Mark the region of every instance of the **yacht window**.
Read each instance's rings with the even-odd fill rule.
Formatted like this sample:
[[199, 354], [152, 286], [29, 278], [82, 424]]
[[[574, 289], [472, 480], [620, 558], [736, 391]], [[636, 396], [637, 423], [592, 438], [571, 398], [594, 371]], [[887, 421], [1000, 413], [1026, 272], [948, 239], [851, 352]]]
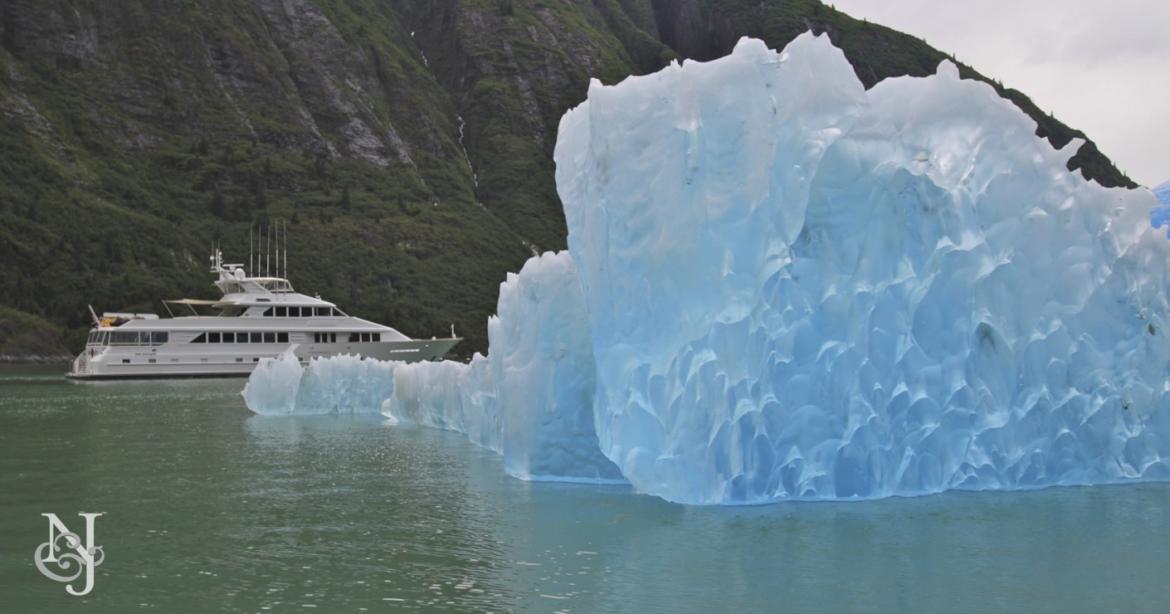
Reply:
[[275, 337], [275, 333], [271, 332], [264, 332], [263, 335], [265, 343], [273, 343], [276, 341]]
[[286, 307], [275, 307], [275, 317], [284, 317], [288, 316]]
[[236, 343], [249, 343], [249, 333], [244, 333], [237, 333], [236, 338]]
[[251, 343], [262, 343], [262, 337], [261, 333], [255, 332], [250, 333]]
[[262, 315], [266, 317], [271, 317], [273, 314], [273, 307], [267, 307], [269, 308], [265, 309]]
[[300, 317], [299, 307], [292, 306], [287, 308], [289, 317]]
[[375, 342], [380, 342], [381, 340], [381, 334], [379, 333], [373, 333], [372, 336], [372, 340]]
[[222, 343], [234, 343], [234, 332], [223, 332], [222, 335]]
[[208, 343], [220, 343], [220, 332], [209, 332], [208, 335]]
[[277, 335], [277, 342], [282, 343], [287, 343], [289, 339], [288, 332], [278, 332]]
[[158, 331], [152, 333], [152, 344], [156, 345], [160, 345], [165, 344], [168, 342], [169, 333], [164, 331]]
[[330, 338], [330, 342], [336, 343], [335, 342], [337, 341], [337, 337], [336, 333], [331, 333], [329, 334]]
[[313, 342], [316, 343], [320, 343], [320, 338], [319, 340], [320, 334], [318, 333], [313, 333]]
[[206, 343], [206, 333], [201, 333], [190, 342], [195, 343]]
[[360, 338], [360, 337], [359, 333], [351, 333], [350, 332], [348, 341], [351, 342], [358, 342]]
[[109, 331], [104, 331], [100, 333], [100, 338], [99, 345], [108, 345], [109, 339]]
[[111, 335], [110, 345], [136, 345], [138, 341], [137, 337], [139, 333], [135, 332], [114, 331]]
[[95, 332], [90, 332], [87, 337], [87, 345], [92, 345], [94, 341]]

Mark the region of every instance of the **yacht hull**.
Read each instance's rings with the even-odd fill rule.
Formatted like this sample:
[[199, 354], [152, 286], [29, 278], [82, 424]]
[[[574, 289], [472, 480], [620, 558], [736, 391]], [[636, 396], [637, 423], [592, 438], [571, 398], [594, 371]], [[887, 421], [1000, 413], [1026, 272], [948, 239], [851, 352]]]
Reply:
[[462, 339], [456, 338], [360, 343], [269, 344], [249, 346], [246, 351], [230, 351], [222, 347], [212, 346], [193, 351], [190, 345], [172, 347], [164, 345], [155, 348], [137, 347], [109, 347], [97, 352], [88, 349], [75, 358], [66, 377], [76, 381], [144, 379], [162, 379], [248, 377], [261, 359], [275, 357], [291, 348], [303, 364], [314, 358], [342, 355], [354, 355], [366, 358], [407, 362], [439, 360]]

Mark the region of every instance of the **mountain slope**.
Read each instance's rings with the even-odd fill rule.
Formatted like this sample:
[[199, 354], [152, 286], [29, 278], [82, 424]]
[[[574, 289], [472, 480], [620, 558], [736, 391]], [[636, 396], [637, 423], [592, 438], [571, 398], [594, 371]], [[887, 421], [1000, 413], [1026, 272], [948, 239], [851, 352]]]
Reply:
[[[290, 273], [299, 290], [320, 293], [357, 315], [390, 323], [415, 336], [443, 334], [451, 322], [468, 338], [463, 353], [486, 347], [485, 319], [494, 307], [498, 283], [534, 251], [564, 247], [564, 223], [554, 187], [551, 154], [561, 113], [582, 99], [590, 76], [609, 82], [658, 69], [676, 57], [707, 59], [726, 53], [741, 35], [757, 36], [778, 48], [806, 29], [827, 33], [842, 48], [867, 86], [891, 75], [931, 73], [944, 54], [909, 36], [852, 19], [813, 0], [762, 3], [743, 0], [594, 0], [582, 3], [527, 0], [437, 0], [393, 4], [371, 0], [213, 0], [94, 2], [17, 0], [0, 7], [0, 305], [42, 318], [76, 331], [86, 326], [87, 303], [100, 309], [151, 309], [160, 297], [209, 295], [206, 256], [213, 241], [221, 242], [230, 260], [244, 261], [249, 226], [279, 217], [290, 221]], [[1073, 158], [1072, 165], [1105, 185], [1132, 185], [1090, 142]], [[1000, 90], [1038, 121], [1039, 131], [1058, 145], [1079, 134], [1040, 112], [1020, 92]]]

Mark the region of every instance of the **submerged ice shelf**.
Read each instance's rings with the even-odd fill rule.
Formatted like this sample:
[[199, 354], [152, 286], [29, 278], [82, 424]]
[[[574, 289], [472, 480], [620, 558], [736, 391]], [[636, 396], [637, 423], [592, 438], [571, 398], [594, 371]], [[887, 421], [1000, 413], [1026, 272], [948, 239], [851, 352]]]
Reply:
[[[1035, 123], [983, 83], [961, 79], [948, 61], [932, 77], [888, 79], [866, 92], [841, 53], [825, 39], [804, 34], [778, 54], [752, 39], [742, 39], [730, 56], [707, 63], [689, 62], [609, 87], [593, 82], [586, 102], [564, 115], [556, 147], [557, 183], [569, 228], [569, 252], [536, 257], [501, 286], [498, 315], [489, 321], [490, 354], [462, 363], [367, 366], [353, 358], [316, 361], [301, 374], [299, 365], [269, 364], [255, 372], [244, 396], [258, 413], [380, 407], [396, 419], [456, 430], [503, 454], [507, 471], [516, 477], [600, 481], [627, 480], [640, 491], [684, 503], [726, 504], [924, 494], [949, 489], [1006, 489], [1170, 478], [1170, 344], [1167, 340], [1170, 243], [1156, 230], [1157, 202], [1149, 190], [1106, 189], [1064, 169], [1078, 142], [1057, 152], [1035, 134]], [[318, 373], [347, 380], [345, 386], [325, 387]]]

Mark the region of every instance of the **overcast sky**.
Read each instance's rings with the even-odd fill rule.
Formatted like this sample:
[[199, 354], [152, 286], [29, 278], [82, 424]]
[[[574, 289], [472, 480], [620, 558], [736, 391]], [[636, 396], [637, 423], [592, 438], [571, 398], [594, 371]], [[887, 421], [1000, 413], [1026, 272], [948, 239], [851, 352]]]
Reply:
[[934, 0], [824, 0], [848, 14], [925, 38], [934, 48], [955, 53], [957, 59], [1027, 94], [1041, 109], [1049, 111], [1066, 124], [1085, 132], [1132, 180], [1152, 187], [1170, 179], [1170, 0], [981, 0], [959, 3]]

